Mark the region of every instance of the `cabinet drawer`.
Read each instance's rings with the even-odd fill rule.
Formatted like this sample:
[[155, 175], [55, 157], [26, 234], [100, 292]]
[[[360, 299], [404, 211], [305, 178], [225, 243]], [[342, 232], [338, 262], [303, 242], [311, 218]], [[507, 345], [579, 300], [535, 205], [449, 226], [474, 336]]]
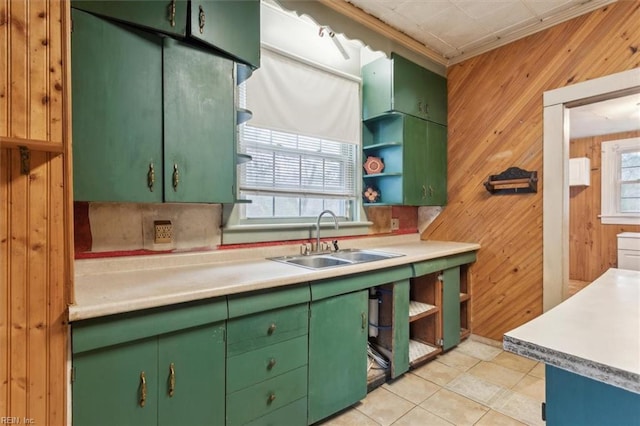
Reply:
[[286, 406], [272, 412], [265, 416], [256, 419], [246, 424], [246, 426], [279, 426], [283, 425], [292, 426], [307, 426], [307, 398], [302, 398]]
[[251, 350], [294, 338], [308, 333], [308, 306], [307, 303], [269, 311], [228, 321], [227, 334], [227, 356], [231, 357]]
[[308, 343], [307, 334], [293, 339], [228, 358], [227, 363], [227, 394], [266, 380], [307, 364]]
[[271, 413], [295, 401], [305, 397], [307, 393], [307, 367], [304, 366], [250, 387], [231, 394], [227, 396], [227, 425], [245, 424], [250, 421]]

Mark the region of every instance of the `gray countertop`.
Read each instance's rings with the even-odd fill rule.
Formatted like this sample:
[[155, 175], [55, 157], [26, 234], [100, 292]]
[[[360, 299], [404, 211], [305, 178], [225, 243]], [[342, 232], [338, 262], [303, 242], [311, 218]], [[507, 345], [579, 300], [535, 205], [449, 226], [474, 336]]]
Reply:
[[372, 238], [350, 243], [360, 248], [374, 249], [404, 255], [374, 262], [357, 264], [322, 270], [312, 270], [268, 260], [267, 257], [294, 254], [298, 246], [290, 246], [286, 248], [270, 247], [248, 250], [220, 250], [216, 252], [142, 256], [123, 258], [77, 260], [74, 288], [76, 302], [69, 307], [69, 320], [73, 321], [197, 300], [354, 274], [478, 250], [480, 246], [474, 243], [431, 241], [421, 241], [414, 235], [398, 238]]
[[640, 393], [640, 272], [630, 270], [610, 269], [599, 278], [582, 290], [549, 311], [504, 335], [504, 348], [509, 351], [636, 393]]

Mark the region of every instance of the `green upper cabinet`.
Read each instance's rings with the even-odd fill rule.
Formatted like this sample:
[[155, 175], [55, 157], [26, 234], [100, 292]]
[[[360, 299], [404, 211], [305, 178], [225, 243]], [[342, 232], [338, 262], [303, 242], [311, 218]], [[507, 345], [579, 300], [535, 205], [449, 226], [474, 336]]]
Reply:
[[235, 58], [256, 68], [260, 66], [260, 0], [192, 0], [190, 3], [191, 7], [190, 20], [191, 37], [196, 38], [223, 51]]
[[78, 10], [73, 10], [72, 56], [74, 199], [78, 201], [153, 202], [203, 202], [222, 203], [235, 201], [235, 120], [233, 62], [193, 46], [168, 38], [162, 38], [127, 26], [107, 21]]
[[363, 159], [369, 156], [381, 158], [385, 167], [380, 173], [363, 175], [364, 188], [373, 187], [379, 191], [380, 198], [372, 204], [365, 201], [365, 205], [383, 204], [423, 206], [430, 205], [445, 205], [447, 201], [447, 130], [445, 126], [401, 113], [388, 113], [364, 121], [363, 130]]
[[392, 52], [391, 58], [380, 58], [364, 66], [362, 72], [363, 119], [368, 119], [392, 111], [400, 112], [444, 125], [447, 125], [447, 92], [446, 79]]
[[135, 0], [129, 1], [97, 0], [72, 0], [72, 7], [124, 22], [185, 39], [192, 39], [212, 47], [238, 61], [246, 63], [255, 68], [259, 67], [260, 59], [260, 0]]
[[309, 325], [309, 366], [308, 423], [312, 424], [355, 403], [366, 396], [367, 386], [368, 290], [361, 291], [323, 299], [312, 303]]
[[185, 36], [187, 32], [187, 22], [188, 4], [187, 0], [120, 0], [116, 1], [110, 0], [72, 0], [71, 4], [73, 8], [90, 12], [102, 16], [115, 19], [123, 22], [135, 24], [141, 27], [179, 36]]
[[[163, 123], [162, 100], [162, 39], [158, 36], [109, 22], [80, 11], [72, 10], [74, 29], [72, 35], [72, 84], [74, 196], [75, 200], [162, 202], [162, 185], [162, 129]], [[155, 176], [154, 190], [150, 191], [147, 180]]]
[[211, 54], [202, 49], [165, 37], [163, 62], [164, 68], [163, 88], [164, 96], [164, 166], [165, 202], [204, 202], [231, 203], [235, 201], [235, 119], [233, 62]]

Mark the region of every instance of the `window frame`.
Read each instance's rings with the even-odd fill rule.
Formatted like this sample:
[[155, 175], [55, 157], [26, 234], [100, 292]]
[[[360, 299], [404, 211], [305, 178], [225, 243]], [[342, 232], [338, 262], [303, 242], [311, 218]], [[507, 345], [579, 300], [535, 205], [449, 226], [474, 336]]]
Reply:
[[620, 193], [621, 183], [619, 178], [621, 169], [621, 154], [629, 152], [640, 152], [640, 137], [626, 139], [606, 141], [601, 143], [601, 211], [600, 218], [602, 224], [640, 225], [640, 212], [620, 212]]

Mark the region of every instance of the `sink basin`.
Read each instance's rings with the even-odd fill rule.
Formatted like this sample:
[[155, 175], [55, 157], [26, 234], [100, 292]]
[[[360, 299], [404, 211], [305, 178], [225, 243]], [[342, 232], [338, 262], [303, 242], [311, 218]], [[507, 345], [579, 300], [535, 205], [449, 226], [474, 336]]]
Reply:
[[350, 264], [351, 262], [344, 260], [339, 259], [328, 256], [315, 256], [311, 255], [309, 256], [302, 256], [285, 259], [284, 262], [301, 266], [315, 269], [319, 269], [343, 265], [344, 264]]
[[368, 250], [348, 249], [330, 253], [320, 253], [308, 255], [288, 256], [269, 258], [271, 260], [311, 269], [322, 269], [375, 261], [387, 259], [404, 255], [400, 254]]

